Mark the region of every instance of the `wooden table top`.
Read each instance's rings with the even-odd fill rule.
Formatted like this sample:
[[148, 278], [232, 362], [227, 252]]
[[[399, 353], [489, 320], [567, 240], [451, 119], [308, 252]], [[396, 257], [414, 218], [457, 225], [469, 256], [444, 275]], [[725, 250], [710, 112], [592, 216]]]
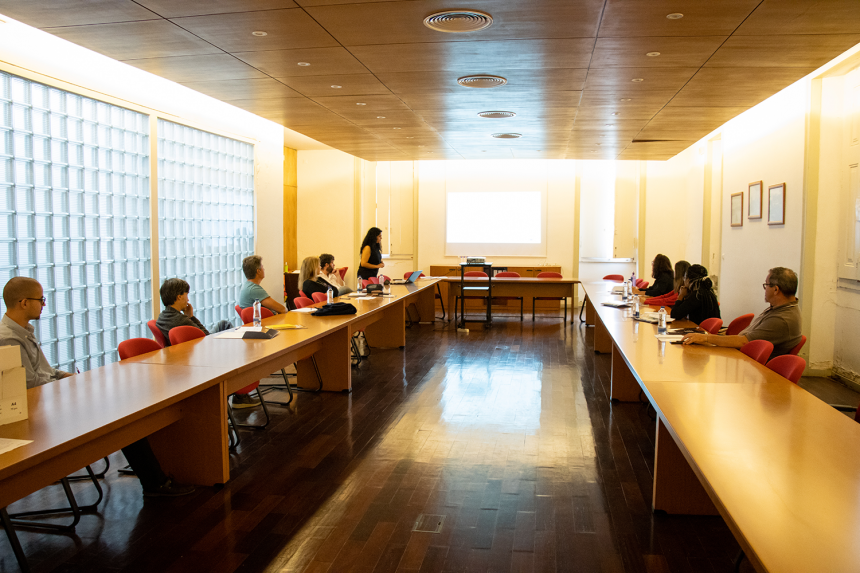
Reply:
[[[549, 278], [527, 277], [492, 277], [492, 282], [507, 283], [546, 284], [546, 283], [555, 284], [578, 284], [581, 282], [576, 278]], [[488, 278], [482, 277], [463, 277], [466, 282], [486, 282]], [[447, 283], [460, 283], [461, 277], [444, 277], [440, 279]]]

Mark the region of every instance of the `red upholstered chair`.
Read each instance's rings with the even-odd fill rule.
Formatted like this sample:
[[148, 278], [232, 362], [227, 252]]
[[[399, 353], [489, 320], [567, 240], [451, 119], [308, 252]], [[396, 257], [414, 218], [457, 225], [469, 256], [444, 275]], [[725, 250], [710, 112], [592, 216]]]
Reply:
[[[567, 297], [534, 297], [533, 300], [532, 319], [535, 320], [535, 301], [540, 300], [553, 300], [557, 301], [562, 300], [564, 301], [564, 317], [563, 315], [564, 322], [566, 325], [567, 303]], [[563, 278], [562, 274], [554, 272], [542, 272], [537, 275], [537, 278], [549, 279], [556, 278]], [[622, 275], [614, 275], [620, 277]], [[623, 278], [619, 279], [623, 281]]]
[[641, 289], [642, 290], [647, 289], [650, 283], [649, 281], [643, 280], [640, 279], [637, 283], [637, 288]]
[[740, 348], [740, 351], [765, 366], [773, 351], [773, 344], [765, 340], [754, 340], [747, 343]]
[[346, 274], [349, 268], [345, 266], [338, 269], [337, 270], [340, 276], [341, 280], [344, 280]]
[[327, 300], [327, 294], [325, 293], [314, 292], [313, 294], [312, 292], [312, 298], [314, 302], [315, 303], [326, 302]]
[[742, 331], [750, 324], [754, 317], [754, 313], [748, 313], [740, 316], [731, 321], [724, 335], [730, 336], [739, 334]]
[[118, 351], [121, 361], [132, 357], [162, 349], [163, 347], [156, 341], [146, 338], [134, 338], [121, 342], [118, 347]]
[[767, 367], [794, 383], [798, 382], [806, 366], [805, 360], [798, 356], [789, 354], [777, 357], [771, 360], [767, 363]]
[[389, 281], [390, 283], [391, 278], [385, 275], [379, 275], [377, 278], [379, 284], [384, 284], [385, 281]]
[[803, 346], [804, 346], [807, 339], [803, 334], [801, 337], [801, 341], [794, 347], [789, 351], [790, 356], [791, 355], [798, 355]]
[[161, 331], [157, 326], [155, 320], [151, 320], [147, 322], [148, 329], [149, 328], [153, 335], [154, 340], [163, 348], [168, 345]]
[[[457, 301], [461, 299], [464, 300], [484, 300], [488, 306], [488, 320], [489, 318], [489, 307], [491, 303], [488, 296], [489, 294], [489, 287], [483, 287], [486, 288], [486, 293], [482, 295], [469, 295], [465, 296], [459, 295], [455, 296], [455, 301], [454, 316], [455, 324], [457, 324], [457, 310], [458, 308]], [[488, 278], [487, 274], [481, 271], [466, 271], [463, 276], [466, 277], [479, 277]], [[479, 289], [482, 287], [469, 287], [473, 289]], [[463, 308], [464, 319], [465, 317], [465, 308]]]
[[603, 280], [622, 282], [625, 280], [623, 276], [619, 274], [611, 274], [603, 277]]
[[310, 298], [303, 292], [304, 291], [300, 289], [299, 292], [300, 296], [306, 298]]
[[[205, 337], [205, 335], [203, 331], [193, 326], [179, 326], [169, 330], [170, 345], [174, 345]], [[259, 390], [259, 381], [255, 381], [247, 386], [233, 393], [243, 395], [256, 391], [266, 418], [266, 423], [259, 425], [242, 424], [240, 425], [236, 424], [232, 416], [232, 409], [228, 404], [228, 415], [233, 426], [236, 427], [246, 427], [260, 429], [265, 428], [269, 422], [269, 414], [265, 403]], [[237, 444], [239, 440], [237, 434]]]
[[705, 331], [710, 334], [717, 334], [722, 326], [723, 321], [719, 318], [708, 318], [700, 323], [699, 327]]
[[297, 297], [293, 301], [297, 308], [303, 308], [314, 304], [313, 300], [306, 297]]
[[[493, 296], [493, 301], [519, 300], [521, 308], [521, 322], [523, 319], [523, 313], [524, 297], [508, 296]], [[504, 272], [499, 272], [494, 275], [494, 278], [518, 278], [520, 277], [519, 273], [514, 272], [510, 271], [502, 271]]]

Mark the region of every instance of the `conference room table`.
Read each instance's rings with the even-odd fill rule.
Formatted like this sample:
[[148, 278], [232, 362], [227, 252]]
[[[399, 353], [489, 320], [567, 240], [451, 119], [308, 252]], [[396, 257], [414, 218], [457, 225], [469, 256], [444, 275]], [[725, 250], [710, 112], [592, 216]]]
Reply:
[[[493, 297], [524, 297], [524, 307], [527, 300], [531, 300], [534, 306], [534, 298], [541, 297], [560, 297], [569, 298], [573, 301], [580, 281], [575, 278], [548, 278], [526, 277], [492, 277], [492, 291]], [[461, 290], [461, 277], [445, 277], [441, 279], [448, 285], [448, 297], [447, 304], [449, 309], [454, 309], [456, 297], [460, 296]], [[463, 282], [469, 286], [481, 286], [488, 283], [488, 279], [483, 277], [463, 277]]]
[[[621, 300], [609, 290], [618, 283], [584, 283], [590, 305], [589, 316], [595, 326], [595, 352], [612, 352], [611, 399], [618, 401], [636, 401], [645, 396], [657, 411], [653, 496], [653, 509], [673, 514], [721, 514], [757, 572], [811, 571], [856, 572], [860, 564], [860, 425], [789, 381], [735, 349], [667, 344], [656, 339], [656, 325], [634, 321], [631, 310], [608, 307], [601, 303]], [[686, 327], [689, 323], [675, 321], [670, 327]]]

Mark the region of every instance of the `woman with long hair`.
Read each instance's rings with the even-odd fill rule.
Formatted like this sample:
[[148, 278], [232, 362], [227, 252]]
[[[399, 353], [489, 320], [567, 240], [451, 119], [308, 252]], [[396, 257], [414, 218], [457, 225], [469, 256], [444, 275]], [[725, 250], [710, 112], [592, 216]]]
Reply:
[[671, 312], [672, 318], [679, 319], [687, 318], [697, 324], [709, 318], [720, 318], [720, 310], [716, 295], [713, 290], [713, 284], [705, 267], [701, 265], [694, 264], [686, 272], [684, 278], [684, 284], [681, 288], [676, 302]]
[[650, 306], [673, 306], [677, 299], [680, 289], [684, 283], [684, 275], [691, 264], [685, 260], [681, 260], [676, 262], [674, 269], [675, 269], [674, 289], [667, 294], [656, 297], [648, 298], [643, 303]]
[[382, 230], [373, 226], [368, 231], [360, 247], [360, 262], [357, 275], [361, 279], [367, 280], [372, 277], [376, 277], [379, 269], [385, 266], [382, 260], [381, 242], [382, 238]]
[[311, 256], [305, 258], [301, 264], [299, 276], [299, 282], [301, 285], [301, 289], [310, 299], [313, 293], [318, 292], [325, 294], [331, 287], [333, 292], [333, 297], [338, 297], [338, 286], [332, 285], [320, 276], [320, 261], [318, 257]]
[[652, 263], [652, 276], [654, 283], [643, 291], [639, 289], [634, 288], [634, 294], [643, 294], [650, 297], [654, 297], [661, 296], [670, 292], [673, 290], [674, 276], [671, 263], [668, 257], [662, 254], [657, 254]]

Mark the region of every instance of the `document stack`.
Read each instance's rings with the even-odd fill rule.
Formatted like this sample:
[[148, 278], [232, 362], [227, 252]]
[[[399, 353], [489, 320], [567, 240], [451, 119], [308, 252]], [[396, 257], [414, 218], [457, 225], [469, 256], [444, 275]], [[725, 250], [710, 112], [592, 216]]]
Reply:
[[21, 361], [21, 348], [15, 344], [14, 346], [0, 346], [0, 425], [16, 422], [27, 419], [28, 415], [26, 379], [26, 373]]

